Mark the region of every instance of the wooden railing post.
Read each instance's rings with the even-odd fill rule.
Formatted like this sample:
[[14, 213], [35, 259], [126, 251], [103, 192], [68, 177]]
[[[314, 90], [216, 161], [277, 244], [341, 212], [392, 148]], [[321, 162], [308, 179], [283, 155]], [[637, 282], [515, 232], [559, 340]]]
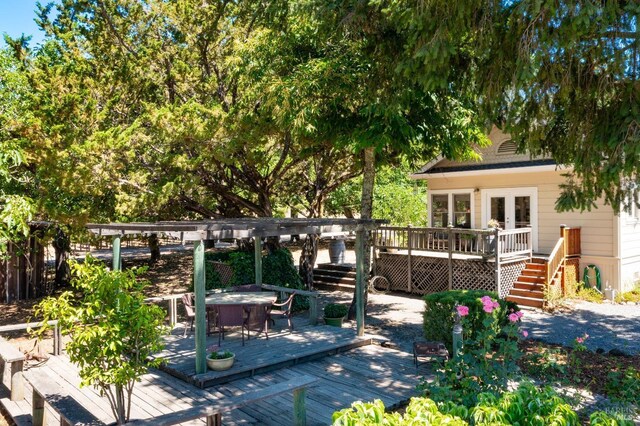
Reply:
[[296, 426], [306, 426], [306, 387], [298, 389], [293, 390], [293, 424]]
[[407, 268], [407, 291], [411, 293], [412, 285], [412, 230], [410, 224], [407, 229], [407, 243], [408, 249]]
[[494, 231], [495, 251], [495, 272], [496, 292], [500, 298], [501, 273], [500, 264], [500, 255], [502, 248], [500, 240], [500, 231], [497, 227]]
[[452, 231], [453, 227], [452, 225], [447, 226], [448, 234], [448, 290], [453, 290], [453, 264], [452, 260], [453, 253], [454, 235]]

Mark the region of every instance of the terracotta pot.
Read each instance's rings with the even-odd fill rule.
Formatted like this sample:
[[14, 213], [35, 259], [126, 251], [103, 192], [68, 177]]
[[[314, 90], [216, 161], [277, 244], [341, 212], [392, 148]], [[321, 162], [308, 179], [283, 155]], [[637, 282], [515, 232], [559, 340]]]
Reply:
[[235, 353], [232, 357], [223, 359], [212, 359], [207, 356], [207, 364], [210, 369], [217, 371], [223, 371], [231, 368], [234, 363], [235, 359]]

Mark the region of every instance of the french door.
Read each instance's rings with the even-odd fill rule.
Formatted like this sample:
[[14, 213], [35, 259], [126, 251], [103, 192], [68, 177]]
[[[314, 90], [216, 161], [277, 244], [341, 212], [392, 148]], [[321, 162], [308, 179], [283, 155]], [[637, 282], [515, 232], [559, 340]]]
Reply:
[[484, 227], [492, 219], [497, 221], [502, 229], [514, 229], [528, 227], [532, 228], [533, 251], [537, 250], [537, 188], [504, 188], [483, 190], [482, 199], [482, 222]]

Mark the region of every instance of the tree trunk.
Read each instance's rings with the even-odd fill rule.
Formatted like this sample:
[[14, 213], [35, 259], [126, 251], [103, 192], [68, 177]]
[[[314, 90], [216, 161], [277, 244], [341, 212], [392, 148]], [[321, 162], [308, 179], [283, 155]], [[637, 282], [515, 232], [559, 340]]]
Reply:
[[276, 251], [281, 249], [280, 238], [279, 236], [271, 236], [266, 238], [264, 245], [267, 250], [268, 254], [272, 254]]
[[301, 252], [299, 264], [299, 273], [307, 289], [312, 291], [313, 287], [313, 270], [317, 256], [318, 246], [318, 234], [308, 234], [305, 239]]
[[[364, 149], [364, 159], [363, 182], [361, 205], [361, 219], [372, 219], [373, 195], [375, 179], [375, 147], [369, 147]], [[370, 269], [370, 249], [371, 245], [369, 236], [367, 232], [364, 242], [363, 264], [364, 266], [363, 273], [364, 285], [365, 285], [363, 302], [364, 306], [365, 315], [368, 301], [368, 285]], [[350, 307], [347, 319], [354, 320], [356, 316], [356, 295], [354, 290], [354, 295]]]
[[70, 270], [68, 263], [68, 259], [70, 248], [70, 242], [69, 238], [62, 229], [58, 227], [52, 243], [55, 251], [55, 285], [58, 287], [65, 285], [69, 282]]
[[158, 235], [154, 233], [149, 235], [148, 241], [148, 245], [151, 253], [150, 264], [153, 265], [159, 261], [160, 257], [160, 245]]

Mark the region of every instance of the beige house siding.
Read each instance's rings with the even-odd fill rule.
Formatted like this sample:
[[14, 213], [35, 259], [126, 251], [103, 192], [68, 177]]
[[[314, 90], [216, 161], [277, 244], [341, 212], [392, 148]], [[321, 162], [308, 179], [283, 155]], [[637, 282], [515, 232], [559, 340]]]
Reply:
[[634, 214], [622, 213], [620, 220], [620, 243], [621, 275], [622, 279], [621, 286], [621, 290], [624, 291], [632, 289], [636, 282], [640, 280], [640, 221], [639, 214], [634, 212]]
[[559, 195], [560, 190], [558, 185], [564, 181], [561, 172], [550, 171], [548, 172], [522, 173], [470, 176], [464, 176], [448, 178], [444, 177], [431, 177], [428, 181], [428, 190], [452, 190], [467, 188], [475, 188], [474, 199], [475, 206], [474, 223], [475, 228], [484, 228], [486, 224], [481, 223], [482, 208], [481, 195], [481, 190], [485, 189], [527, 187], [536, 187], [538, 192], [538, 251], [544, 253], [550, 253], [559, 238], [559, 231], [561, 223], [574, 227], [582, 227], [581, 235], [582, 239], [582, 250], [585, 255], [602, 256], [609, 257], [614, 256], [613, 246], [614, 218], [613, 210], [608, 206], [601, 205], [587, 214], [576, 212], [559, 213], [555, 211], [555, 202]]
[[[494, 126], [488, 136], [492, 143], [492, 145], [485, 147], [477, 147], [476, 152], [482, 157], [481, 164], [497, 164], [513, 162], [527, 161], [533, 159], [528, 153], [520, 154], [499, 154], [498, 149], [502, 143], [511, 140], [510, 136], [506, 134]], [[470, 161], [462, 162], [445, 159], [442, 159], [437, 163], [438, 167], [444, 167], [442, 168], [464, 165], [470, 165], [477, 164], [480, 162]]]

